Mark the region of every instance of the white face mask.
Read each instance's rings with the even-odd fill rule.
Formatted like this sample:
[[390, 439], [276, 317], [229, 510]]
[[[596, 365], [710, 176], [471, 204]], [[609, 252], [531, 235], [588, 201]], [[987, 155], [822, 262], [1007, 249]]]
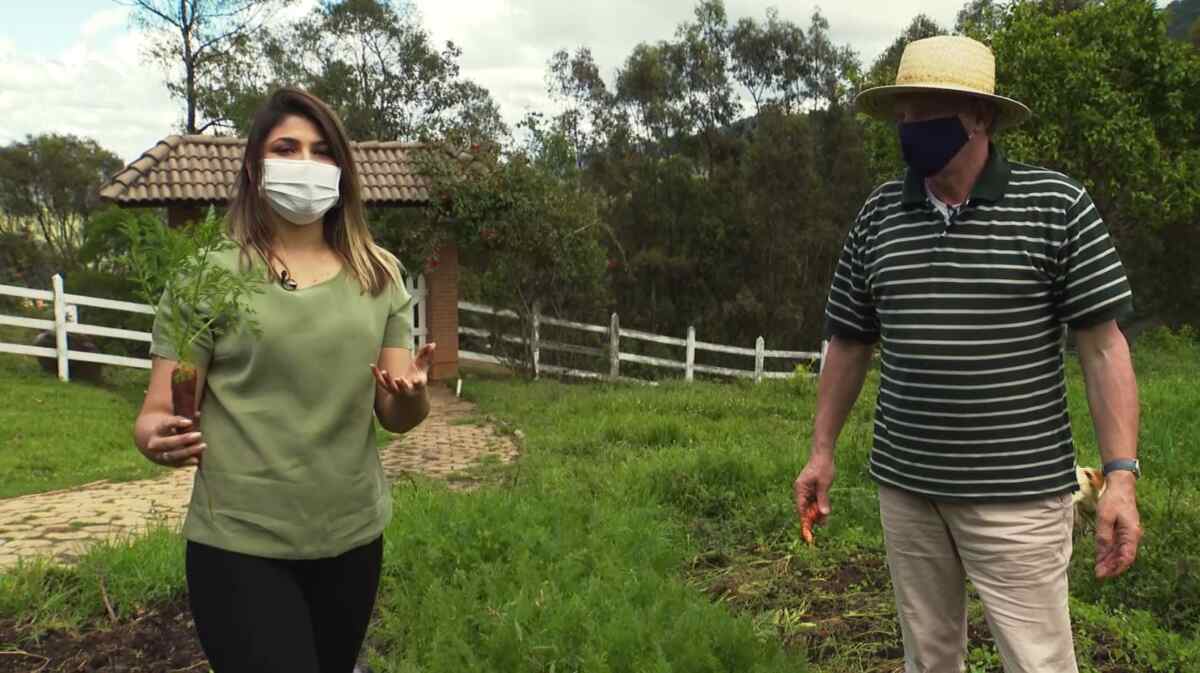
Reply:
[[307, 160], [275, 159], [263, 159], [263, 189], [272, 207], [281, 217], [298, 226], [306, 225], [319, 220], [339, 201], [340, 168], [330, 164]]

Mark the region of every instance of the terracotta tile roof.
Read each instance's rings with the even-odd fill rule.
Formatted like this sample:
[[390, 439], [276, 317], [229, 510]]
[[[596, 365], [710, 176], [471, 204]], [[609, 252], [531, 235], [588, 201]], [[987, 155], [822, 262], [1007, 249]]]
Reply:
[[[243, 156], [245, 139], [239, 138], [192, 135], [172, 135], [160, 141], [108, 181], [100, 190], [101, 198], [130, 206], [159, 206], [175, 203], [221, 203], [229, 198]], [[424, 181], [417, 173], [414, 155], [425, 147], [418, 144], [388, 141], [367, 141], [351, 143], [363, 185], [363, 197], [367, 205], [420, 205], [427, 201]]]

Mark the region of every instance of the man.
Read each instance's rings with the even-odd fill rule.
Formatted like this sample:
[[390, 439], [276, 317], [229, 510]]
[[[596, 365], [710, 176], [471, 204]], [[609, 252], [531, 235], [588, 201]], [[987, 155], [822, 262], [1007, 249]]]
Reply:
[[1105, 227], [1083, 186], [1060, 173], [1007, 161], [990, 140], [994, 132], [1022, 122], [1032, 114], [1023, 104], [994, 94], [994, 57], [988, 47], [964, 37], [937, 37], [910, 43], [903, 54], [895, 85], [864, 91], [855, 102], [864, 113], [896, 122], [908, 170], [903, 180], [880, 185], [869, 198], [851, 228], [833, 280], [826, 311], [829, 345], [821, 376], [811, 455], [794, 484], [797, 511], [816, 505], [822, 518], [831, 512], [827, 493], [834, 478], [834, 443], [861, 389], [877, 341], [882, 362], [869, 474], [877, 481], [886, 549], [903, 638], [906, 673], [960, 673], [966, 651], [965, 579], [977, 588], [1007, 673], [1072, 673], [1077, 671], [1068, 612], [1067, 570], [1071, 551], [1076, 462], [1067, 410], [1063, 349], [1066, 326], [1074, 332], [1108, 483], [1098, 505], [1096, 575], [1115, 578], [1132, 565], [1141, 535], [1135, 492], [1138, 413], [1136, 387], [1127, 345], [1115, 321], [1132, 310], [1130, 288]]

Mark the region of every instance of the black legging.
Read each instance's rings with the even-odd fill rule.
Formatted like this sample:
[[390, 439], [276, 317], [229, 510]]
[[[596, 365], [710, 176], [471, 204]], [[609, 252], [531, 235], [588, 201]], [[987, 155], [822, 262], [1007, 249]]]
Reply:
[[188, 541], [186, 553], [186, 569], [191, 609], [201, 645], [215, 673], [351, 673], [364, 639], [379, 585], [382, 560], [382, 537], [336, 557], [311, 560], [279, 560], [246, 555]]

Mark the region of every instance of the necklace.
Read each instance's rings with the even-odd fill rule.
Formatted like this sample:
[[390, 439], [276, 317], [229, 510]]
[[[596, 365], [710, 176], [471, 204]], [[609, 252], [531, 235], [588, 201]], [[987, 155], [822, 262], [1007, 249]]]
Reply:
[[[290, 269], [287, 264], [281, 256], [275, 255], [276, 258], [283, 267], [279, 274], [280, 276], [279, 282], [282, 288], [289, 291], [295, 291], [298, 287], [298, 283], [291, 274]], [[287, 252], [280, 240], [280, 248]]]
[[285, 264], [285, 268], [280, 272], [280, 284], [285, 290], [292, 291], [296, 290], [298, 286], [297, 282], [291, 277], [289, 272]]
[[[282, 288], [289, 291], [294, 291], [300, 288], [296, 277], [290, 270], [290, 268], [282, 256], [276, 254], [275, 257], [283, 268], [279, 273], [279, 283]], [[315, 284], [336, 276], [336, 273], [328, 276], [321, 275], [313, 276], [310, 273], [311, 284]], [[286, 249], [281, 243], [280, 248], [286, 255]]]

